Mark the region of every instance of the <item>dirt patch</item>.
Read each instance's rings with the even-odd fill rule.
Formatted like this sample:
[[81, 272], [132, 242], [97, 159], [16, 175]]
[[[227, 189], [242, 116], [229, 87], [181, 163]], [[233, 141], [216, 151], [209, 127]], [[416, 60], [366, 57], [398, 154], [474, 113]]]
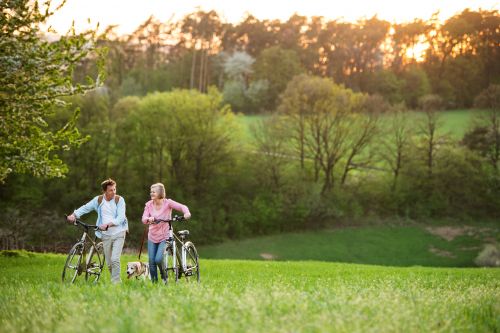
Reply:
[[462, 251], [478, 251], [482, 249], [482, 246], [470, 246], [468, 247], [464, 247], [458, 248]]
[[269, 253], [260, 253], [260, 256], [265, 260], [273, 260], [277, 259], [277, 256]]
[[430, 252], [436, 255], [442, 257], [453, 258], [457, 257], [454, 254], [448, 251], [439, 249], [432, 246], [429, 247], [429, 252]]
[[466, 227], [444, 226], [442, 227], [427, 227], [426, 230], [430, 233], [445, 239], [445, 240], [450, 241], [459, 236], [466, 235], [472, 235], [470, 234], [474, 232], [472, 227]]
[[448, 241], [451, 241], [457, 237], [462, 236], [467, 236], [472, 237], [479, 240], [492, 243], [495, 241], [494, 230], [490, 228], [483, 227], [463, 226], [443, 226], [441, 227], [427, 227], [425, 228], [428, 232], [432, 234], [440, 237]]

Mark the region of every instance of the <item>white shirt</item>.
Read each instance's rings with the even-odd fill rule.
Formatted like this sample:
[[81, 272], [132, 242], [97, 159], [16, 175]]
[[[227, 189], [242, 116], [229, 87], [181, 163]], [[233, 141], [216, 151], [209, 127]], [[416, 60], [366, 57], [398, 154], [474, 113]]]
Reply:
[[[115, 206], [112, 205], [112, 201], [114, 200], [114, 196], [112, 199], [108, 201], [106, 199], [104, 195], [101, 208], [102, 222], [104, 224], [111, 223], [115, 223], [116, 210]], [[113, 235], [122, 231], [124, 230], [118, 226], [111, 226], [107, 229], [109, 230], [101, 231], [104, 235]]]

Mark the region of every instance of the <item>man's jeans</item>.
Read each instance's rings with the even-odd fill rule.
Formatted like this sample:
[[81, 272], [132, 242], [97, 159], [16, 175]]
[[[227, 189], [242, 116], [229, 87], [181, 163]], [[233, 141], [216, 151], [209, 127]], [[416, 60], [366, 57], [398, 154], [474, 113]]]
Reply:
[[126, 231], [124, 231], [110, 236], [108, 235], [103, 235], [102, 237], [104, 252], [105, 260], [107, 264], [111, 274], [111, 283], [121, 283], [120, 272], [120, 258], [124, 243]]
[[159, 243], [155, 243], [149, 240], [148, 241], [148, 248], [149, 266], [151, 279], [153, 283], [157, 282], [158, 278], [157, 271], [157, 264], [160, 268], [160, 272], [162, 280], [166, 279], [165, 278], [164, 273], [164, 269], [162, 260], [166, 245], [166, 240]]

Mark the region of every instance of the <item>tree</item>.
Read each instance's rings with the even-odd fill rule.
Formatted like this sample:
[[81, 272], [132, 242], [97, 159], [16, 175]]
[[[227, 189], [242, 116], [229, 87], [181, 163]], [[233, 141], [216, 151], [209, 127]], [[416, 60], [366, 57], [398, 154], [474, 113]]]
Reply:
[[[210, 61], [209, 54], [218, 54], [221, 39], [223, 32], [223, 26], [217, 13], [213, 11], [206, 12], [199, 10], [196, 12], [186, 15], [179, 25], [181, 36], [179, 43], [185, 46], [193, 52], [191, 67], [190, 84], [190, 89], [197, 89], [201, 92], [207, 92], [209, 81], [209, 69]], [[199, 65], [198, 62], [198, 52], [199, 54]]]
[[275, 192], [279, 191], [283, 184], [283, 170], [293, 156], [288, 151], [288, 134], [286, 130], [285, 118], [275, 114], [262, 120], [255, 126], [251, 128], [253, 136], [258, 150], [259, 157], [255, 163], [260, 166], [259, 170], [258, 177], [262, 179], [264, 185], [268, 188]]
[[294, 143], [297, 153], [298, 151], [301, 169], [304, 169], [305, 152], [306, 118], [316, 103], [320, 101], [328, 98], [332, 88], [332, 82], [329, 80], [303, 74], [293, 78], [288, 85], [281, 98], [281, 103], [278, 108], [279, 112], [285, 114], [290, 120], [291, 137]]
[[412, 66], [403, 73], [404, 84], [403, 87], [403, 94], [406, 104], [410, 108], [416, 108], [418, 103], [418, 99], [423, 96], [430, 93], [430, 84], [426, 72], [420, 68], [416, 66]]
[[296, 141], [302, 167], [306, 153], [313, 158], [315, 171], [315, 180], [319, 179], [320, 170], [324, 175], [322, 193], [325, 194], [333, 189], [335, 184], [335, 172], [342, 159], [348, 157], [344, 180], [352, 166], [353, 160], [367, 144], [369, 138], [373, 137], [375, 122], [369, 121], [366, 127], [366, 134], [363, 129], [361, 136], [356, 135], [359, 129], [355, 127], [357, 115], [353, 113], [360, 108], [363, 102], [364, 96], [342, 86], [334, 84], [331, 80], [305, 75], [299, 75], [294, 78], [283, 94], [280, 110], [288, 115], [292, 130], [292, 136]]
[[431, 180], [433, 176], [433, 170], [436, 163], [436, 155], [440, 147], [445, 143], [444, 136], [439, 133], [439, 131], [442, 126], [442, 120], [439, 114], [433, 109], [424, 109], [425, 117], [419, 122], [419, 129], [421, 148], [423, 151], [425, 156], [424, 158], [427, 170], [428, 180]]
[[359, 113], [351, 116], [352, 120], [352, 128], [356, 130], [352, 130], [349, 136], [346, 159], [341, 178], [341, 185], [345, 184], [348, 174], [353, 170], [359, 169], [363, 167], [367, 167], [372, 163], [373, 155], [371, 151], [367, 154], [363, 154], [368, 147], [373, 143], [379, 132], [379, 113], [359, 114]]
[[392, 39], [393, 49], [394, 49], [393, 54], [392, 68], [398, 72], [399, 72], [408, 64], [415, 63], [416, 61], [415, 48], [418, 43], [422, 41], [428, 28], [425, 22], [420, 19], [415, 19], [413, 22], [397, 24], [394, 25], [394, 34]]
[[390, 122], [382, 141], [381, 155], [383, 159], [389, 166], [393, 174], [392, 191], [396, 189], [398, 181], [401, 171], [409, 158], [409, 150], [411, 142], [412, 131], [410, 122], [406, 113], [406, 109], [401, 104], [394, 107]]
[[227, 57], [223, 64], [224, 72], [228, 78], [225, 83], [223, 92], [224, 100], [232, 106], [235, 111], [241, 111], [247, 113], [258, 111], [265, 100], [265, 95], [268, 89], [268, 82], [265, 80], [257, 80], [251, 81], [250, 78], [253, 72], [252, 65], [256, 60], [244, 52], [234, 52], [232, 55]]
[[74, 84], [72, 75], [76, 65], [85, 57], [97, 57], [99, 65], [102, 58], [102, 51], [95, 48], [93, 41], [94, 31], [78, 34], [72, 29], [69, 34], [53, 42], [46, 40], [41, 34], [40, 24], [44, 23], [53, 13], [48, 2], [42, 6], [27, 0], [19, 1], [3, 1], [0, 18], [0, 178], [0, 182], [4, 182], [6, 177], [12, 173], [26, 173], [41, 177], [62, 177], [67, 171], [67, 167], [56, 153], [61, 150], [67, 150], [82, 143], [81, 137], [75, 125], [78, 112], [62, 127], [55, 129], [50, 129], [47, 119], [54, 111], [54, 106], [64, 104], [61, 97], [83, 93], [95, 88], [100, 83], [100, 76], [95, 82], [91, 79], [85, 84]]
[[500, 167], [500, 85], [491, 85], [475, 98], [475, 107], [488, 109], [487, 110], [486, 114], [477, 117], [476, 121], [478, 124], [464, 136], [462, 143], [470, 149], [477, 151], [486, 158], [497, 174]]
[[266, 106], [268, 110], [273, 110], [278, 103], [278, 97], [285, 89], [289, 81], [295, 76], [303, 72], [304, 71], [300, 63], [299, 57], [298, 57], [296, 51], [283, 49], [278, 46], [273, 46], [273, 47], [263, 50], [257, 59], [254, 65], [255, 71], [255, 80], [264, 80], [268, 82], [269, 86]]

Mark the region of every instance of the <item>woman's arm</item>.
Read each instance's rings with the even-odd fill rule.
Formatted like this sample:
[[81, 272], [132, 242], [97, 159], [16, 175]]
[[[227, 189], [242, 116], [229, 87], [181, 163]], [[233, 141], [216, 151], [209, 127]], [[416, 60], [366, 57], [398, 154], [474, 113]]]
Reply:
[[148, 218], [151, 216], [150, 211], [150, 206], [149, 208], [148, 203], [146, 203], [145, 206], [142, 218], [142, 223], [144, 224], [148, 224]]
[[169, 206], [174, 209], [178, 211], [180, 211], [184, 214], [184, 218], [189, 219], [191, 216], [190, 212], [187, 206], [179, 203], [171, 199], [169, 199]]

